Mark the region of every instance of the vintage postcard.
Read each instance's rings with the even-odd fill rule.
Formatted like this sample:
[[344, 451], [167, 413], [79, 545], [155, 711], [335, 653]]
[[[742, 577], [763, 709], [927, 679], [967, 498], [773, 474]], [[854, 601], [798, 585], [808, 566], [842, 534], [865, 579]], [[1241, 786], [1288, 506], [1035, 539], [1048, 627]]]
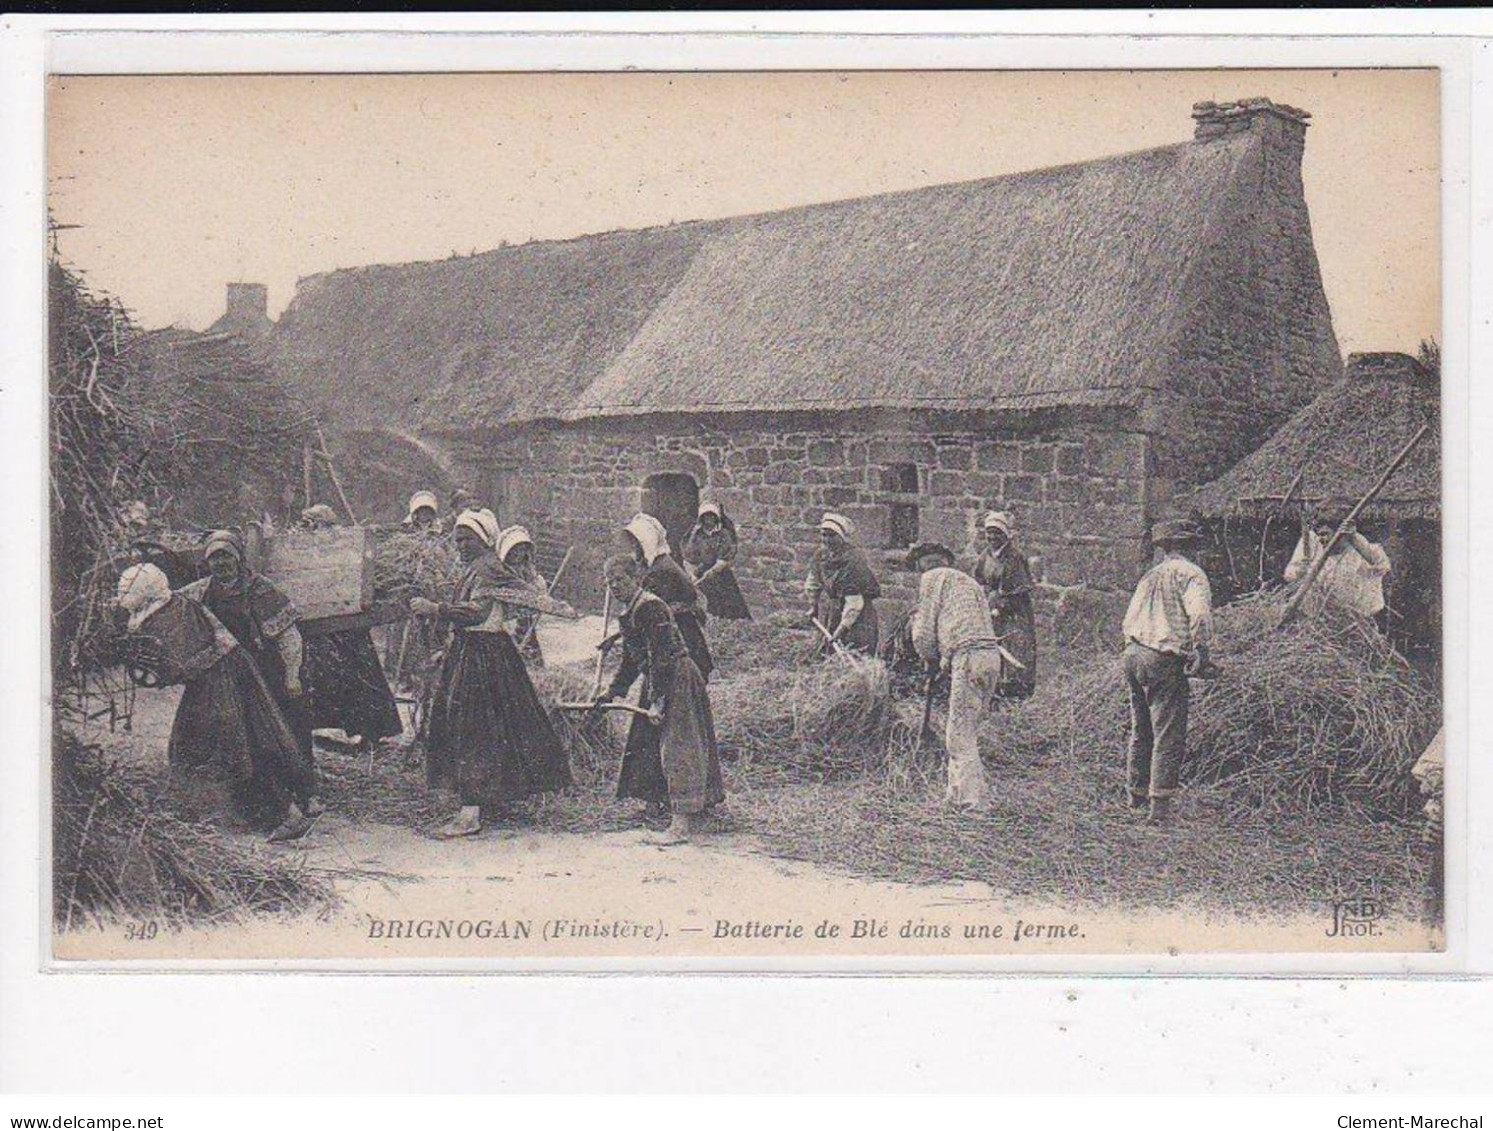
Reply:
[[51, 680], [50, 949], [57, 963], [267, 962], [520, 966], [692, 962], [709, 966], [1061, 958], [1076, 970], [1100, 956], [1428, 954], [1444, 949], [1440, 74], [1428, 69], [52, 76], [48, 90]]

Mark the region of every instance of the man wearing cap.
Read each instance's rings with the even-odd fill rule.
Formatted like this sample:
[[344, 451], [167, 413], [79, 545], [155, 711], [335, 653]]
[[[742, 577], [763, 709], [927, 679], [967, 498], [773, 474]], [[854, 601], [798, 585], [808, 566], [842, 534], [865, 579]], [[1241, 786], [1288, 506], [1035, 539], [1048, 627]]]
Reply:
[[1014, 516], [1008, 512], [990, 511], [982, 521], [986, 542], [975, 567], [974, 576], [986, 593], [996, 634], [1003, 646], [1020, 663], [1004, 665], [998, 693], [1005, 698], [1026, 699], [1034, 693], [1037, 661], [1035, 632], [1034, 588], [1029, 561], [1014, 542]]
[[1169, 823], [1185, 756], [1189, 690], [1188, 676], [1205, 669], [1212, 635], [1211, 589], [1206, 574], [1192, 559], [1202, 535], [1193, 521], [1159, 521], [1152, 538], [1163, 557], [1140, 581], [1124, 618], [1125, 650], [1123, 660], [1131, 711], [1131, 728], [1127, 759], [1127, 777], [1131, 805], [1135, 808], [1149, 807], [1148, 822], [1159, 825]]
[[954, 568], [954, 552], [936, 542], [919, 542], [908, 551], [908, 564], [921, 572], [918, 603], [910, 627], [914, 647], [931, 670], [946, 667], [950, 673], [950, 697], [945, 739], [949, 763], [945, 801], [964, 808], [979, 808], [987, 802], [987, 784], [979, 752], [978, 735], [980, 723], [1001, 679], [1002, 657], [984, 591], [974, 577]]
[[879, 628], [874, 601], [880, 594], [879, 583], [863, 552], [851, 543], [856, 528], [849, 518], [834, 512], [826, 512], [819, 527], [821, 545], [814, 555], [804, 590], [812, 605], [810, 614], [828, 635], [821, 643], [820, 654], [826, 656], [834, 654], [837, 644], [864, 655], [876, 655], [879, 638]]
[[310, 529], [316, 530], [332, 528], [338, 525], [337, 513], [327, 504], [321, 503], [303, 509], [300, 516], [302, 525]]

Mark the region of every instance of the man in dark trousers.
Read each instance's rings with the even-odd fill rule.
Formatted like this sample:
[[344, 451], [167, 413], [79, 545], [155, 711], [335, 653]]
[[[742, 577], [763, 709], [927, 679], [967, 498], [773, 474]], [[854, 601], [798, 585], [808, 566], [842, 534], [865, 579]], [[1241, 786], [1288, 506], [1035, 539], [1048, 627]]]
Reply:
[[1157, 826], [1169, 823], [1185, 755], [1189, 692], [1188, 676], [1206, 670], [1212, 633], [1211, 589], [1206, 574], [1192, 559], [1202, 538], [1197, 525], [1186, 520], [1158, 522], [1152, 538], [1162, 557], [1139, 582], [1124, 618], [1125, 652], [1122, 660], [1129, 692], [1132, 724], [1126, 765], [1131, 806], [1148, 809], [1148, 822]]

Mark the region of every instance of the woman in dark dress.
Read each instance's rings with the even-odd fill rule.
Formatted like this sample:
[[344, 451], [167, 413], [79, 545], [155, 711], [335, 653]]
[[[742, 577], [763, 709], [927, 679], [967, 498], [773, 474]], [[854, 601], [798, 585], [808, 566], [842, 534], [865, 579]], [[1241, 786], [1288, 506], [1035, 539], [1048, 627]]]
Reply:
[[[497, 547], [499, 559], [517, 586], [539, 595], [548, 595], [548, 583], [534, 563], [532, 538], [525, 527], [516, 525], [502, 530]], [[516, 606], [511, 613], [513, 635], [518, 642], [522, 656], [533, 667], [544, 668], [545, 662], [537, 631], [540, 615], [538, 611]]]
[[718, 504], [706, 501], [699, 509], [698, 518], [684, 541], [683, 555], [697, 587], [706, 600], [709, 615], [724, 619], [751, 620], [751, 614], [736, 579], [734, 567], [739, 543], [735, 525]]
[[880, 595], [879, 583], [864, 553], [849, 541], [855, 531], [855, 525], [843, 515], [831, 512], [824, 514], [820, 524], [821, 545], [814, 555], [805, 585], [805, 594], [813, 604], [810, 615], [830, 634], [831, 639], [820, 638], [820, 655], [833, 655], [836, 643], [854, 652], [870, 656], [876, 655], [879, 641], [879, 628], [875, 601]]
[[306, 682], [309, 688], [312, 727], [316, 729], [340, 729], [363, 748], [403, 733], [403, 723], [369, 631], [365, 630], [309, 635], [305, 641]]
[[238, 641], [207, 608], [171, 590], [166, 575], [155, 565], [143, 564], [125, 569], [118, 583], [119, 604], [130, 613], [129, 628], [139, 639], [164, 682], [184, 685], [168, 743], [168, 762], [174, 779], [190, 787], [204, 781], [225, 796], [234, 812], [254, 827], [274, 829], [269, 839], [280, 842], [302, 836], [311, 827], [302, 807], [307, 799], [303, 787], [313, 771], [260, 673]]
[[662, 599], [669, 607], [679, 631], [702, 678], [708, 681], [714, 665], [704, 631], [704, 625], [707, 615], [704, 601], [693, 580], [672, 556], [664, 526], [652, 515], [639, 513], [624, 527], [624, 539], [636, 558], [646, 567], [642, 579], [642, 586]]
[[[392, 680], [394, 685], [406, 691], [415, 702], [415, 732], [408, 737], [411, 744], [425, 738], [431, 697], [439, 675], [440, 654], [444, 644], [444, 635], [440, 625], [431, 619], [410, 617], [391, 627], [390, 651], [393, 656]], [[434, 492], [422, 490], [411, 495], [401, 533], [407, 541], [405, 548], [415, 563], [412, 583], [419, 584], [428, 574], [445, 575], [445, 559], [451, 551], [449, 536], [444, 532], [438, 514], [439, 502]]]
[[[363, 748], [403, 733], [403, 724], [391, 689], [381, 664], [369, 629], [305, 635], [304, 681], [309, 693], [308, 711], [313, 729], [339, 729]], [[303, 511], [302, 520], [309, 529], [323, 529], [337, 524], [335, 513], [323, 503]]]
[[515, 643], [503, 626], [502, 596], [513, 583], [499, 562], [494, 548], [500, 532], [489, 515], [470, 511], [457, 518], [454, 536], [458, 553], [466, 567], [451, 601], [438, 603], [417, 596], [410, 601], [411, 612], [453, 628], [432, 705], [427, 750], [427, 776], [431, 787], [454, 789], [459, 795], [461, 810], [439, 833], [444, 837], [467, 836], [481, 830], [484, 809], [498, 809], [523, 798], [563, 788], [572, 782], [568, 758], [537, 695]]
[[1034, 603], [1035, 592], [1029, 562], [1013, 541], [1014, 517], [1006, 512], [988, 512], [983, 521], [987, 543], [977, 562], [974, 575], [987, 594], [995, 632], [1004, 647], [1019, 664], [1003, 663], [997, 694], [1004, 698], [1026, 699], [1035, 691], [1037, 664]]
[[308, 769], [301, 790], [307, 816], [315, 816], [323, 809], [316, 793], [311, 716], [302, 678], [304, 644], [296, 625], [299, 614], [286, 595], [272, 583], [248, 567], [243, 540], [235, 531], [219, 530], [208, 537], [203, 549], [210, 576], [183, 588], [182, 594], [204, 605], [228, 629], [256, 665], [302, 750], [301, 764]]
[[617, 555], [605, 562], [605, 577], [613, 596], [625, 609], [619, 620], [623, 649], [621, 665], [607, 692], [597, 700], [602, 704], [624, 696], [641, 675], [643, 679], [639, 702], [653, 717], [634, 716], [630, 727], [618, 785], [617, 798], [644, 800], [650, 816], [672, 815], [667, 831], [651, 842], [667, 846], [689, 841], [696, 816], [725, 799], [711, 709], [704, 680], [691, 657], [667, 603], [642, 587], [644, 567], [632, 557]]

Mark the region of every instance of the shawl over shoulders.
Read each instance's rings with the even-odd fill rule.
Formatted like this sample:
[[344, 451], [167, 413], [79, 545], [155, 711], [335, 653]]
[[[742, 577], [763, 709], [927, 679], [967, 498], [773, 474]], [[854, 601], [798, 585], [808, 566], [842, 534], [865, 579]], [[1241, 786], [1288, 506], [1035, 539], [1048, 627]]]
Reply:
[[828, 594], [833, 597], [858, 595], [868, 599], [878, 598], [881, 594], [879, 582], [866, 556], [860, 548], [851, 546], [845, 554], [831, 557], [822, 548], [816, 552], [813, 567]]

